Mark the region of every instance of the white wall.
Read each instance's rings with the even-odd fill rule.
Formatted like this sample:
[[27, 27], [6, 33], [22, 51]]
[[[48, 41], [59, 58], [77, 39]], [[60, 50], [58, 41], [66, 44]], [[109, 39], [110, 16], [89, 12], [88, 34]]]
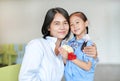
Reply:
[[56, 7], [62, 7], [68, 11], [70, 13], [74, 12], [75, 11], [82, 11], [86, 14], [88, 18], [90, 23], [89, 28], [90, 26], [90, 35], [93, 40], [97, 45], [98, 52], [100, 60], [100, 63], [109, 64], [120, 64], [119, 56], [120, 57], [119, 51], [120, 47], [119, 37], [120, 31], [119, 33], [120, 27], [119, 28], [120, 24], [120, 1], [118, 0], [104, 0], [100, 1], [92, 0], [93, 1], [88, 0], [84, 1], [85, 0], [79, 1], [81, 0], [43, 0], [39, 1], [35, 0], [1, 0], [0, 3], [0, 42], [1, 44], [6, 43], [26, 43], [32, 39], [37, 37], [41, 37], [41, 28], [44, 18], [46, 12], [49, 8]]

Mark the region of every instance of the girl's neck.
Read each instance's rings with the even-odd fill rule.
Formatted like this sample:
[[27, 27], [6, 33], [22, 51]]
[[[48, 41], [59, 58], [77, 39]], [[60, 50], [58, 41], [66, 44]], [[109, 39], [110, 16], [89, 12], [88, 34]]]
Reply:
[[78, 40], [82, 39], [85, 34], [86, 33], [82, 33], [84, 34], [76, 35], [76, 40]]

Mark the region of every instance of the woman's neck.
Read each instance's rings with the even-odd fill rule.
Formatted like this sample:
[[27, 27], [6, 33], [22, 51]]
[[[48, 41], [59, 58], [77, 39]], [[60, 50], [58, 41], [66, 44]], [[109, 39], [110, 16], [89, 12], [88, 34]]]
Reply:
[[55, 42], [56, 47], [55, 45], [55, 50], [54, 50], [56, 55], [60, 54], [59, 53], [58, 48], [60, 47], [62, 40], [63, 39], [57, 39], [56, 44]]

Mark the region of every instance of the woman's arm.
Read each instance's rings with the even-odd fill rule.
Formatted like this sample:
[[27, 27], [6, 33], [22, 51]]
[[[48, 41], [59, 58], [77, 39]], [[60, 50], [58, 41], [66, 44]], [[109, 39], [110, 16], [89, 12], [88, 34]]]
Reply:
[[39, 70], [38, 72], [39, 68], [39, 67], [43, 57], [43, 54], [40, 48], [42, 48], [42, 44], [41, 47], [39, 45], [37, 41], [32, 41], [34, 42], [30, 42], [26, 47], [25, 53], [22, 63], [19, 75], [19, 81], [40, 81], [40, 77], [38, 76]]
[[64, 50], [61, 46], [58, 50], [61, 55], [63, 59], [64, 64], [66, 64], [66, 60], [68, 59], [68, 53], [65, 49]]
[[97, 50], [97, 48], [95, 42], [92, 46], [88, 46], [84, 47], [83, 52], [89, 56], [94, 57], [92, 58], [97, 58], [98, 55]]

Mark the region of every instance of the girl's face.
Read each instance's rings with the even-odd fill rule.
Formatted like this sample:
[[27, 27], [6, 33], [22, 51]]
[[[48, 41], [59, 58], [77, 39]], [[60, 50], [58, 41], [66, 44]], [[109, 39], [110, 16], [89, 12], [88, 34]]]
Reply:
[[64, 16], [63, 17], [60, 13], [56, 13], [54, 18], [51, 24], [49, 29], [48, 30], [50, 31], [50, 35], [59, 39], [63, 39], [68, 33], [69, 29], [69, 25], [67, 20], [66, 20]]
[[87, 25], [88, 27], [88, 21], [84, 22], [81, 18], [75, 15], [72, 15], [70, 18], [70, 24], [71, 32], [77, 36], [75, 37], [79, 36], [77, 37], [83, 37], [85, 33], [86, 27]]

